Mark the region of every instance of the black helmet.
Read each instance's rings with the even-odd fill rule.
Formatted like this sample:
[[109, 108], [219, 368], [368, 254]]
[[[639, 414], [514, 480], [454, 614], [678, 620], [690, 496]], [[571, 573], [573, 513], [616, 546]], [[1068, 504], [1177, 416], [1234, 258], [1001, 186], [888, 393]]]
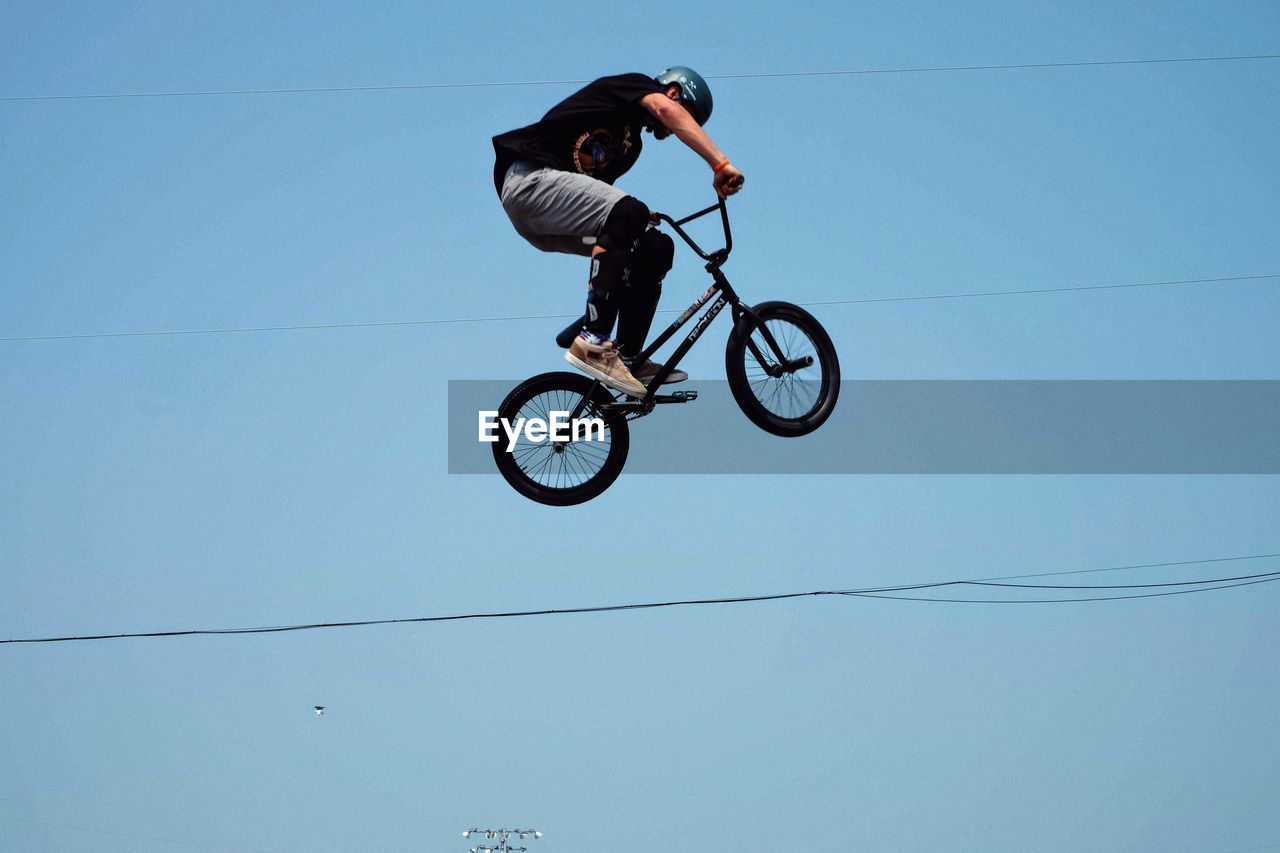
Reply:
[[655, 78], [656, 82], [664, 86], [674, 84], [680, 88], [682, 102], [688, 105], [696, 121], [702, 126], [710, 118], [713, 106], [713, 99], [709, 88], [703, 77], [695, 71], [685, 66], [674, 66], [667, 69]]

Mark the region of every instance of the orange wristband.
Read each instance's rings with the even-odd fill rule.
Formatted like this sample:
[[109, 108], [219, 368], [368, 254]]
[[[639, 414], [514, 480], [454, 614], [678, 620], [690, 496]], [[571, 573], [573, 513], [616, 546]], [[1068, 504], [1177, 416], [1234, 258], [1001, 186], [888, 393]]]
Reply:
[[727, 158], [713, 167], [713, 172], [718, 173], [731, 164]]

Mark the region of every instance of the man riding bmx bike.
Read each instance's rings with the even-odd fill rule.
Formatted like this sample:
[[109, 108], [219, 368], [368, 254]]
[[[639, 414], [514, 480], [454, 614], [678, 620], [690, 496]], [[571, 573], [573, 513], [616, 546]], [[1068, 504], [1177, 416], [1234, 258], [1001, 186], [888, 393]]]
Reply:
[[[517, 232], [539, 250], [590, 256], [591, 266], [585, 314], [556, 340], [567, 346], [566, 362], [631, 397], [642, 397], [661, 365], [633, 361], [643, 348], [660, 298], [662, 280], [673, 264], [674, 244], [670, 237], [649, 227], [652, 221], [649, 207], [612, 184], [633, 166], [641, 153], [644, 129], [660, 140], [674, 135], [705, 160], [713, 171], [713, 187], [721, 198], [737, 193], [745, 178], [702, 129], [712, 112], [712, 95], [703, 77], [687, 67], [673, 66], [654, 78], [635, 73], [599, 78], [556, 105], [537, 123], [493, 137], [496, 159], [494, 180], [504, 208]], [[687, 380], [685, 371], [674, 370], [666, 382]]]

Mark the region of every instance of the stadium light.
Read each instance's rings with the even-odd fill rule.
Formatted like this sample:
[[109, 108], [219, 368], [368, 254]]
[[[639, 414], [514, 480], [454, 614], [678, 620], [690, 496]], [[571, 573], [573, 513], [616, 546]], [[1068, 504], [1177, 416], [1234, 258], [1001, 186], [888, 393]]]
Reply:
[[464, 838], [468, 838], [474, 834], [484, 833], [486, 839], [498, 841], [497, 846], [483, 845], [478, 845], [470, 849], [470, 853], [528, 853], [528, 847], [511, 847], [510, 838], [515, 836], [522, 840], [530, 836], [536, 840], [542, 838], [542, 833], [535, 829], [487, 829], [483, 830], [473, 827], [462, 833]]

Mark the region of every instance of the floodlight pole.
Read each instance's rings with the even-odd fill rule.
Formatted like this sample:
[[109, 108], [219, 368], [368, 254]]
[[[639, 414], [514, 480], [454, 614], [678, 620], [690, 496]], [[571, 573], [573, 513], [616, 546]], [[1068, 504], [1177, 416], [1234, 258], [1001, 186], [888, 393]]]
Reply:
[[483, 834], [487, 840], [497, 840], [497, 846], [487, 845], [479, 845], [472, 847], [470, 853], [528, 853], [528, 848], [523, 846], [517, 847], [511, 846], [509, 839], [513, 835], [522, 840], [530, 836], [535, 840], [541, 837], [542, 832], [532, 829], [479, 829], [474, 827], [463, 832], [463, 837], [468, 838], [472, 835]]

